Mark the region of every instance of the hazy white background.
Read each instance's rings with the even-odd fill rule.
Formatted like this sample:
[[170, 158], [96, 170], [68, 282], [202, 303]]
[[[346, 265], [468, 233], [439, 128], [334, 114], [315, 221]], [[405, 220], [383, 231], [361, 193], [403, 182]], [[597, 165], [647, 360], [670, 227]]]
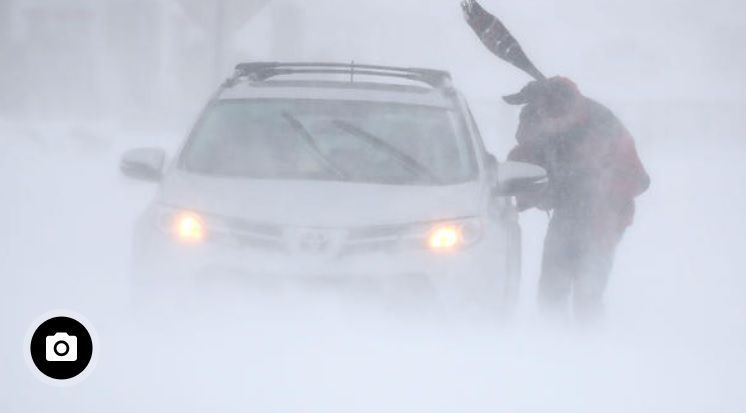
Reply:
[[[604, 327], [591, 333], [545, 325], [536, 315], [533, 302], [545, 216], [531, 211], [522, 217], [526, 247], [523, 301], [515, 321], [503, 329], [482, 322], [446, 323], [377, 315], [372, 310], [344, 316], [324, 299], [290, 300], [280, 307], [252, 303], [215, 323], [207, 316], [186, 324], [142, 331], [134, 325], [128, 306], [126, 266], [131, 222], [155, 188], [119, 177], [116, 164], [123, 149], [143, 145], [176, 146], [217, 80], [213, 68], [212, 33], [193, 23], [176, 3], [165, 1], [46, 1], [0, 0], [0, 181], [4, 235], [0, 239], [0, 411], [271, 411], [738, 412], [746, 410], [746, 277], [743, 261], [746, 234], [746, 140], [743, 121], [746, 110], [746, 6], [735, 0], [696, 1], [484, 0], [483, 5], [500, 16], [546, 74], [563, 74], [576, 80], [583, 92], [614, 109], [634, 135], [654, 184], [639, 200], [637, 220], [624, 239], [608, 293], [608, 317]], [[239, 31], [227, 36], [220, 71], [227, 76], [234, 61], [253, 59], [332, 60], [448, 68], [473, 105], [490, 148], [502, 159], [513, 142], [518, 110], [500, 103], [498, 96], [519, 90], [528, 78], [486, 52], [462, 21], [457, 1], [305, 1], [273, 0]], [[101, 354], [96, 370], [84, 383], [72, 388], [52, 388], [34, 379], [23, 360], [23, 338], [33, 318], [54, 308], [72, 309], [86, 315], [99, 331]]]

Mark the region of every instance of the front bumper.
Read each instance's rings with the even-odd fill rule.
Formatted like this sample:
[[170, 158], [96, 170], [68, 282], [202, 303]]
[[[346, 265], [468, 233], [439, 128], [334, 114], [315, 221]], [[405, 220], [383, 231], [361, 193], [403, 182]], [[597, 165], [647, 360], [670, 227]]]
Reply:
[[403, 291], [431, 294], [439, 300], [450, 303], [475, 301], [496, 302], [507, 293], [506, 289], [510, 281], [507, 272], [510, 249], [508, 243], [510, 238], [501, 226], [488, 227], [479, 241], [461, 250], [447, 253], [436, 253], [423, 248], [342, 254], [338, 251], [332, 254], [260, 250], [244, 246], [213, 242], [190, 245], [181, 244], [145, 222], [140, 222], [136, 228], [134, 251], [136, 281], [141, 287], [170, 289], [185, 288], [197, 291], [220, 285], [234, 290], [241, 287], [262, 286], [319, 286], [335, 288], [353, 286], [358, 290], [383, 291]]

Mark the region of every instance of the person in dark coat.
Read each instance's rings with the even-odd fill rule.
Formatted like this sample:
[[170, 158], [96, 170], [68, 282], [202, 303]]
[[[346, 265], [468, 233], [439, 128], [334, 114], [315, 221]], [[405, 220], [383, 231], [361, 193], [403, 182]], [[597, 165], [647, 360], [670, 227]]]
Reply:
[[633, 138], [612, 112], [600, 104], [582, 95], [575, 84], [567, 78], [556, 77], [529, 83], [520, 93], [504, 97], [507, 103], [523, 106], [516, 138], [518, 143], [508, 156], [509, 160], [533, 163], [547, 169], [550, 183], [544, 192], [518, 198], [518, 206], [520, 210], [536, 207], [552, 213], [545, 240], [539, 289], [540, 303], [543, 309], [564, 311], [571, 297], [576, 317], [581, 320], [596, 318], [601, 312], [604, 293], [611, 270], [616, 248], [628, 226], [632, 224], [635, 211], [635, 198], [649, 188], [650, 180], [638, 156]]

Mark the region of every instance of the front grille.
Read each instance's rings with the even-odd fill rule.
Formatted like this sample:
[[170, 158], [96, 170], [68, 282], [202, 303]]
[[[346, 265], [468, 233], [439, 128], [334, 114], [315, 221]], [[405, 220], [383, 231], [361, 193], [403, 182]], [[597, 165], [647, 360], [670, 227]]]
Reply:
[[244, 234], [253, 234], [259, 236], [271, 238], [281, 238], [283, 234], [283, 227], [278, 225], [245, 221], [233, 218], [224, 220], [226, 225], [234, 232]]
[[[403, 249], [412, 249], [421, 248], [428, 227], [424, 224], [404, 225], [390, 225], [363, 227], [344, 229], [281, 226], [273, 224], [250, 222], [237, 219], [223, 220], [225, 224], [225, 237], [230, 239], [233, 244], [241, 248], [289, 254], [299, 253], [332, 255], [338, 257], [377, 253], [388, 253]], [[307, 237], [311, 234], [329, 238], [328, 243], [318, 250], [304, 249], [305, 245], [302, 237]]]

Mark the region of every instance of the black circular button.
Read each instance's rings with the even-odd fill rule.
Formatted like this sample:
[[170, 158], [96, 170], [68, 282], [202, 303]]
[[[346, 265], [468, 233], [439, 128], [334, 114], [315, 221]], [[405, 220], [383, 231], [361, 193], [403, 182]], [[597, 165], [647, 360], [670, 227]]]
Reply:
[[34, 332], [31, 338], [29, 349], [32, 362], [42, 374], [50, 378], [58, 380], [66, 380], [74, 378], [79, 375], [88, 367], [93, 355], [93, 342], [90, 333], [82, 323], [70, 317], [64, 316], [56, 316], [41, 323]]

